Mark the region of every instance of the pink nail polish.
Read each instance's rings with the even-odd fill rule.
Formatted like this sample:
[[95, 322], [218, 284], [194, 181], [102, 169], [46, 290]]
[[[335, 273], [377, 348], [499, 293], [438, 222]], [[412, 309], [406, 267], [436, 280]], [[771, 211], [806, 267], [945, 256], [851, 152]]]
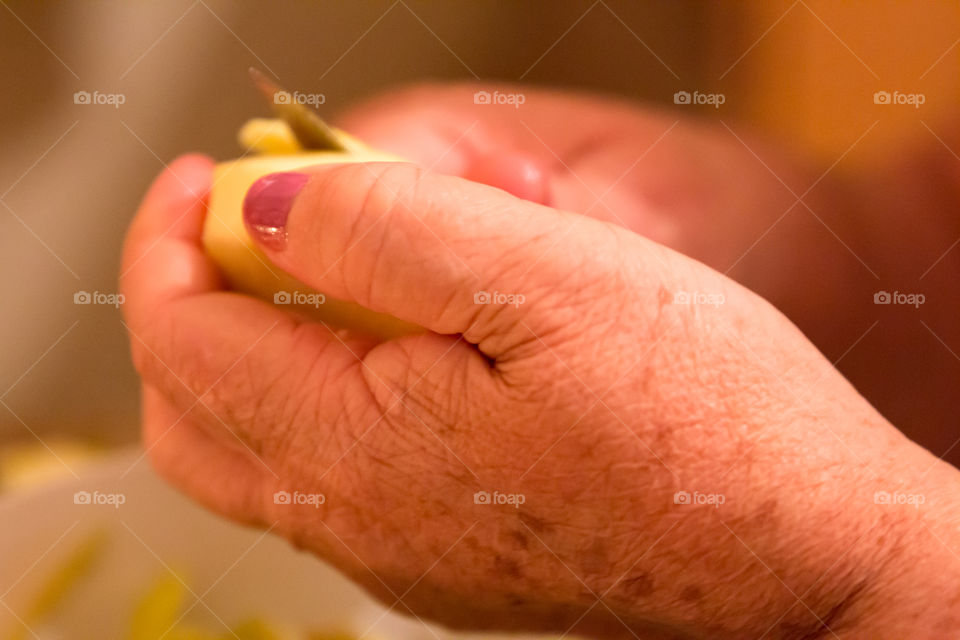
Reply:
[[272, 250], [281, 250], [285, 247], [287, 235], [286, 224], [289, 213], [295, 199], [309, 179], [310, 175], [294, 172], [282, 172], [266, 175], [257, 180], [248, 190], [243, 203], [243, 217], [248, 230], [261, 245]]

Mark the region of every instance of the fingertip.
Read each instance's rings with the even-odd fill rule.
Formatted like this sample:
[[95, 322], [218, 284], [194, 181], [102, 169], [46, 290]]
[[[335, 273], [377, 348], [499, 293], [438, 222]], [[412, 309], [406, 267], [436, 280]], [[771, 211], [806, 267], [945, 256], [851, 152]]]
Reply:
[[205, 195], [210, 186], [210, 178], [213, 168], [213, 159], [201, 154], [187, 154], [178, 157], [169, 164], [165, 168], [153, 182], [147, 193], [145, 204], [159, 200], [168, 200], [179, 197], [189, 197], [195, 200]]
[[212, 158], [204, 154], [196, 153], [188, 153], [177, 157], [170, 163], [165, 173], [182, 183], [184, 187], [194, 195], [199, 197], [209, 189], [209, 176], [215, 164]]
[[129, 321], [137, 326], [151, 316], [159, 304], [185, 295], [209, 291], [219, 286], [219, 276], [202, 251], [201, 240], [206, 211], [206, 200], [212, 178], [213, 160], [199, 153], [178, 157], [156, 178], [142, 201], [126, 235], [122, 256], [120, 287], [126, 297], [125, 314]]
[[544, 160], [524, 151], [512, 150], [504, 152], [485, 153], [474, 157], [464, 176], [468, 179], [501, 189], [521, 199], [549, 206], [551, 199], [549, 180], [550, 170]]
[[132, 240], [153, 243], [161, 236], [169, 234], [182, 237], [198, 238], [202, 226], [205, 209], [205, 201], [211, 186], [213, 160], [201, 154], [188, 154], [177, 158], [153, 181], [139, 208], [131, 230]]
[[170, 168], [186, 168], [191, 166], [202, 167], [211, 167], [214, 163], [213, 159], [208, 155], [198, 152], [188, 152], [178, 156], [169, 164]]

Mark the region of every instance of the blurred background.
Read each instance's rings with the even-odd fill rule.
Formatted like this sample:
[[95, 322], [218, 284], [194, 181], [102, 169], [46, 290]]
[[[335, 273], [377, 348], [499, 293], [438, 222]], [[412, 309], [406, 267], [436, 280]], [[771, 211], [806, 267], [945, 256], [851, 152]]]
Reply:
[[[430, 79], [525, 83], [610, 93], [658, 107], [751, 129], [839, 171], [854, 172], [913, 144], [949, 150], [960, 84], [960, 6], [950, 2], [903, 3], [894, 1], [709, 3], [680, 1], [454, 2], [403, 1], [234, 3], [223, 0], [42, 2], [7, 2], [0, 9], [0, 69], [4, 98], [0, 103], [0, 254], [4, 271], [0, 283], [0, 445], [47, 445], [71, 455], [64, 439], [98, 447], [135, 441], [138, 436], [138, 390], [119, 313], [113, 306], [75, 304], [77, 292], [115, 293], [122, 236], [139, 199], [152, 177], [179, 153], [196, 149], [222, 160], [238, 154], [234, 133], [246, 118], [266, 112], [246, 77], [249, 65], [260, 67], [291, 89], [325, 94], [322, 112], [333, 121], [344, 107], [389, 87]], [[957, 460], [958, 422], [907, 432], [936, 453]], [[925, 94], [923, 108], [885, 109], [868, 97], [884, 87]], [[729, 96], [720, 108], [674, 105], [674, 93], [695, 88]], [[75, 92], [123, 95], [123, 105], [74, 103]], [[864, 393], [898, 425], [897, 407], [884, 407], [885, 393]], [[928, 336], [924, 348], [948, 350]], [[862, 348], [892, 348], [880, 341]]]

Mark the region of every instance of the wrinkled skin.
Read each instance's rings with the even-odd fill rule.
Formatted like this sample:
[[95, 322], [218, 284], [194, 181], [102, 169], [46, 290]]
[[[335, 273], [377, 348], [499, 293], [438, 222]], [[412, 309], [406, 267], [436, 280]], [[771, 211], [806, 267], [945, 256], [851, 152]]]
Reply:
[[[892, 150], [867, 169], [849, 161], [882, 127], [850, 133], [850, 146], [822, 166], [799, 161], [751, 135], [744, 125], [724, 119], [722, 125], [709, 125], [682, 118], [682, 113], [653, 112], [610, 99], [517, 87], [527, 98], [521, 109], [473, 104], [473, 86], [427, 85], [387, 94], [345, 114], [343, 125], [371, 144], [447, 173], [498, 186], [523, 197], [619, 224], [704, 263], [753, 290], [783, 311], [880, 411], [909, 436], [954, 465], [960, 464], [960, 432], [956, 427], [956, 390], [960, 384], [960, 280], [959, 217], [960, 187], [960, 131], [940, 123], [914, 147]], [[875, 306], [872, 295], [879, 290], [925, 293], [927, 301], [920, 309]]]
[[[661, 141], [663, 156], [648, 184], [627, 179], [608, 193], [616, 207], [594, 206], [577, 179], [557, 177], [537, 153], [500, 141], [511, 134], [481, 121], [489, 149], [459, 148], [446, 155], [422, 135], [416, 148], [384, 132], [401, 130], [373, 104], [344, 120], [362, 138], [463, 180], [400, 163], [317, 167], [292, 207], [284, 248], [263, 248], [274, 263], [315, 288], [419, 324], [428, 332], [382, 343], [308, 322], [268, 303], [227, 292], [199, 243], [211, 165], [205, 157], [181, 157], [150, 189], [127, 237], [122, 283], [134, 362], [144, 381], [144, 433], [150, 457], [162, 475], [207, 506], [234, 519], [272, 529], [334, 564], [398, 610], [457, 626], [549, 630], [661, 638], [937, 637], [960, 626], [960, 560], [956, 557], [958, 473], [906, 439], [869, 406], [791, 322], [763, 298], [666, 244], [716, 266], [743, 253], [742, 243], [768, 222], [750, 211], [767, 211], [776, 196], [766, 187], [730, 190], [731, 169], [744, 150], [725, 146], [709, 131], [689, 124]], [[597, 121], [624, 122], [624, 139], [591, 141], [575, 169], [599, 196], [610, 186], [613, 161], [648, 147], [671, 123], [616, 107]], [[697, 193], [668, 191], [687, 161], [702, 158], [690, 186], [741, 199], [745, 226], [722, 224], [713, 210], [697, 209]], [[570, 105], [557, 95], [527, 96], [539, 130], [568, 131]], [[876, 503], [876, 491], [923, 494], [923, 508]], [[780, 272], [772, 261], [756, 288], [775, 298], [793, 257]], [[323, 505], [275, 503], [276, 491], [324, 494]], [[724, 496], [722, 505], [676, 504], [677, 491]], [[475, 304], [478, 291], [523, 295], [523, 304]], [[522, 504], [476, 504], [477, 491], [522, 496]], [[548, 143], [562, 159], [576, 142], [558, 132]], [[719, 304], [675, 304], [682, 292], [707, 294]], [[723, 228], [734, 234], [727, 244], [711, 242]]]

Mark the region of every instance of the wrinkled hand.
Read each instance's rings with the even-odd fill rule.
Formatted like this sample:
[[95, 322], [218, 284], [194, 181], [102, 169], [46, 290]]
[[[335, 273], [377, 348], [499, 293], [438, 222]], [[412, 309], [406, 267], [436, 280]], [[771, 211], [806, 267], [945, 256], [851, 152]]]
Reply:
[[[301, 319], [270, 304], [222, 290], [217, 271], [199, 247], [210, 161], [189, 156], [173, 164], [148, 193], [127, 237], [122, 285], [135, 365], [144, 380], [144, 434], [150, 456], [161, 474], [206, 505], [233, 518], [274, 530], [331, 562], [392, 605], [454, 625], [625, 633], [624, 626], [650, 637], [803, 637], [829, 629], [916, 631], [918, 625], [957, 624], [956, 609], [924, 594], [956, 592], [957, 561], [934, 538], [956, 540], [943, 512], [956, 513], [957, 476], [907, 441], [868, 406], [786, 319], [760, 298], [703, 265], [616, 225], [518, 199], [497, 189], [401, 164], [318, 166], [292, 204], [284, 247], [263, 246], [274, 263], [320, 291], [420, 324], [426, 333], [379, 343]], [[924, 509], [876, 504], [874, 493], [899, 489], [925, 492]], [[294, 496], [290, 503], [274, 500], [277, 491]]]
[[493, 185], [521, 197], [623, 226], [700, 261], [753, 290], [785, 312], [824, 351], [838, 357], [866, 327], [849, 309], [850, 294], [861, 282], [876, 290], [877, 283], [834, 234], [851, 243], [849, 195], [834, 183], [832, 172], [810, 166], [734, 127], [678, 118], [675, 113], [653, 111], [622, 100], [521, 86], [503, 88], [524, 93], [522, 108], [474, 103], [475, 85], [437, 84], [392, 91], [348, 111], [341, 120], [346, 128], [373, 146], [410, 159], [435, 171]]
[[[960, 348], [960, 283], [960, 253], [954, 246], [960, 232], [960, 172], [952, 148], [960, 138], [945, 122], [934, 125], [942, 138], [928, 136], [926, 146], [905, 147], [877, 158], [871, 166], [854, 165], [846, 152], [819, 165], [801, 161], [752, 136], [742, 124], [729, 120], [699, 122], [612, 98], [519, 86], [501, 86], [500, 91], [523, 93], [522, 107], [474, 104], [475, 84], [426, 84], [385, 93], [343, 114], [343, 125], [369, 143], [439, 171], [496, 186], [522, 197], [618, 224], [698, 260], [754, 291], [781, 310], [889, 420], [911, 437], [955, 465], [960, 465], [955, 396], [960, 380], [956, 354]], [[880, 290], [925, 293], [927, 303], [906, 313], [873, 304], [874, 293]], [[849, 152], [871, 142], [851, 131]]]

